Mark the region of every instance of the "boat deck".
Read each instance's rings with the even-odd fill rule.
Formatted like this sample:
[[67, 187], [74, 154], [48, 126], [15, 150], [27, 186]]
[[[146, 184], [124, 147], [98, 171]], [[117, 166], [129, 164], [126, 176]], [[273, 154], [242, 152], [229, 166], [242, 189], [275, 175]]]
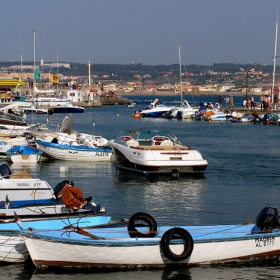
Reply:
[[184, 146], [163, 146], [157, 145], [159, 146], [155, 145], [157, 146], [132, 146], [131, 148], [142, 150], [177, 150], [175, 151], [184, 150], [193, 150], [193, 148]]

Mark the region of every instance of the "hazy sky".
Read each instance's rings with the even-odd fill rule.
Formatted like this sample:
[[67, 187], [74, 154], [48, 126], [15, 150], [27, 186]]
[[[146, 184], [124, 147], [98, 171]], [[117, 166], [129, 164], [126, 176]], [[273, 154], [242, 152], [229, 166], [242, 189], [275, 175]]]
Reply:
[[133, 62], [151, 65], [178, 63], [178, 44], [181, 44], [182, 63], [186, 65], [190, 64], [211, 65], [215, 63], [250, 63], [273, 64], [272, 58], [274, 54], [275, 30], [277, 11], [280, 5], [280, 0], [152, 0], [29, 0], [25, 1], [1, 0], [0, 26], [1, 30], [0, 53], [0, 61], [20, 60], [21, 54], [24, 61], [33, 61], [33, 30], [36, 30], [36, 62], [42, 58], [49, 62], [58, 60], [65, 62], [91, 63], [110, 64], [129, 64]]

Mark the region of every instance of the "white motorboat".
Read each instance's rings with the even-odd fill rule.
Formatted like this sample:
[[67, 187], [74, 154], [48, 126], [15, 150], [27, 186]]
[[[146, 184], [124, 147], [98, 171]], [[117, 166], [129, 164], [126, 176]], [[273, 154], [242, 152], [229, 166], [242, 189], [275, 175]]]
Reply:
[[208, 164], [203, 158], [199, 152], [193, 148], [183, 145], [175, 135], [169, 132], [161, 131], [146, 130], [144, 131], [132, 130], [130, 131], [122, 131], [115, 140], [110, 140], [108, 143], [112, 148], [119, 168], [127, 171], [140, 173], [146, 175], [166, 175], [179, 176], [179, 174], [190, 175], [202, 175]]
[[207, 111], [205, 117], [204, 115], [204, 120], [209, 121], [227, 121], [231, 119], [232, 118], [237, 116], [236, 112], [229, 113], [225, 113], [219, 110], [213, 109]]
[[190, 119], [195, 115], [198, 110], [199, 109], [191, 107], [187, 100], [183, 100], [181, 103], [181, 106], [177, 107], [175, 107], [172, 109], [167, 113], [166, 113], [164, 117], [167, 118], [171, 118], [186, 119]]
[[53, 112], [56, 113], [82, 113], [84, 112], [84, 108], [82, 107], [73, 105], [71, 100], [65, 98], [45, 97], [40, 97], [30, 100], [30, 101], [34, 102], [35, 106], [38, 107], [45, 107], [52, 108]]
[[45, 114], [52, 113], [52, 111], [45, 108], [35, 107], [37, 106], [32, 105], [31, 106], [23, 108], [23, 112], [26, 114]]
[[133, 103], [130, 102], [124, 105], [124, 107], [126, 107], [131, 108], [136, 106], [136, 102], [131, 102]]
[[154, 118], [163, 117], [164, 115], [165, 114], [171, 110], [172, 110], [172, 107], [167, 106], [163, 105], [160, 104], [155, 107], [152, 108], [148, 108], [144, 110], [138, 112], [141, 114], [141, 117], [152, 117]]

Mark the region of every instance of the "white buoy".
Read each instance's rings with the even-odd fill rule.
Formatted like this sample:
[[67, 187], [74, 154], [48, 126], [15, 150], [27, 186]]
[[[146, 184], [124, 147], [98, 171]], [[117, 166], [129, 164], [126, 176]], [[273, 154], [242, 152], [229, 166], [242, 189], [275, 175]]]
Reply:
[[66, 166], [61, 166], [60, 168], [60, 172], [68, 172], [68, 167]]

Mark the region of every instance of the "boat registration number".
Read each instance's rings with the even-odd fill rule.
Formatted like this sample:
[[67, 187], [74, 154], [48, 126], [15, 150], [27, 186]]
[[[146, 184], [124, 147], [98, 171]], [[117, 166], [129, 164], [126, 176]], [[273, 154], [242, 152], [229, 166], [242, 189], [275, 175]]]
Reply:
[[107, 156], [105, 157], [109, 156], [109, 153], [108, 152], [96, 152], [95, 156]]
[[275, 239], [275, 237], [263, 237], [261, 238], [255, 238], [255, 241], [256, 247], [262, 247], [267, 246], [274, 245]]

